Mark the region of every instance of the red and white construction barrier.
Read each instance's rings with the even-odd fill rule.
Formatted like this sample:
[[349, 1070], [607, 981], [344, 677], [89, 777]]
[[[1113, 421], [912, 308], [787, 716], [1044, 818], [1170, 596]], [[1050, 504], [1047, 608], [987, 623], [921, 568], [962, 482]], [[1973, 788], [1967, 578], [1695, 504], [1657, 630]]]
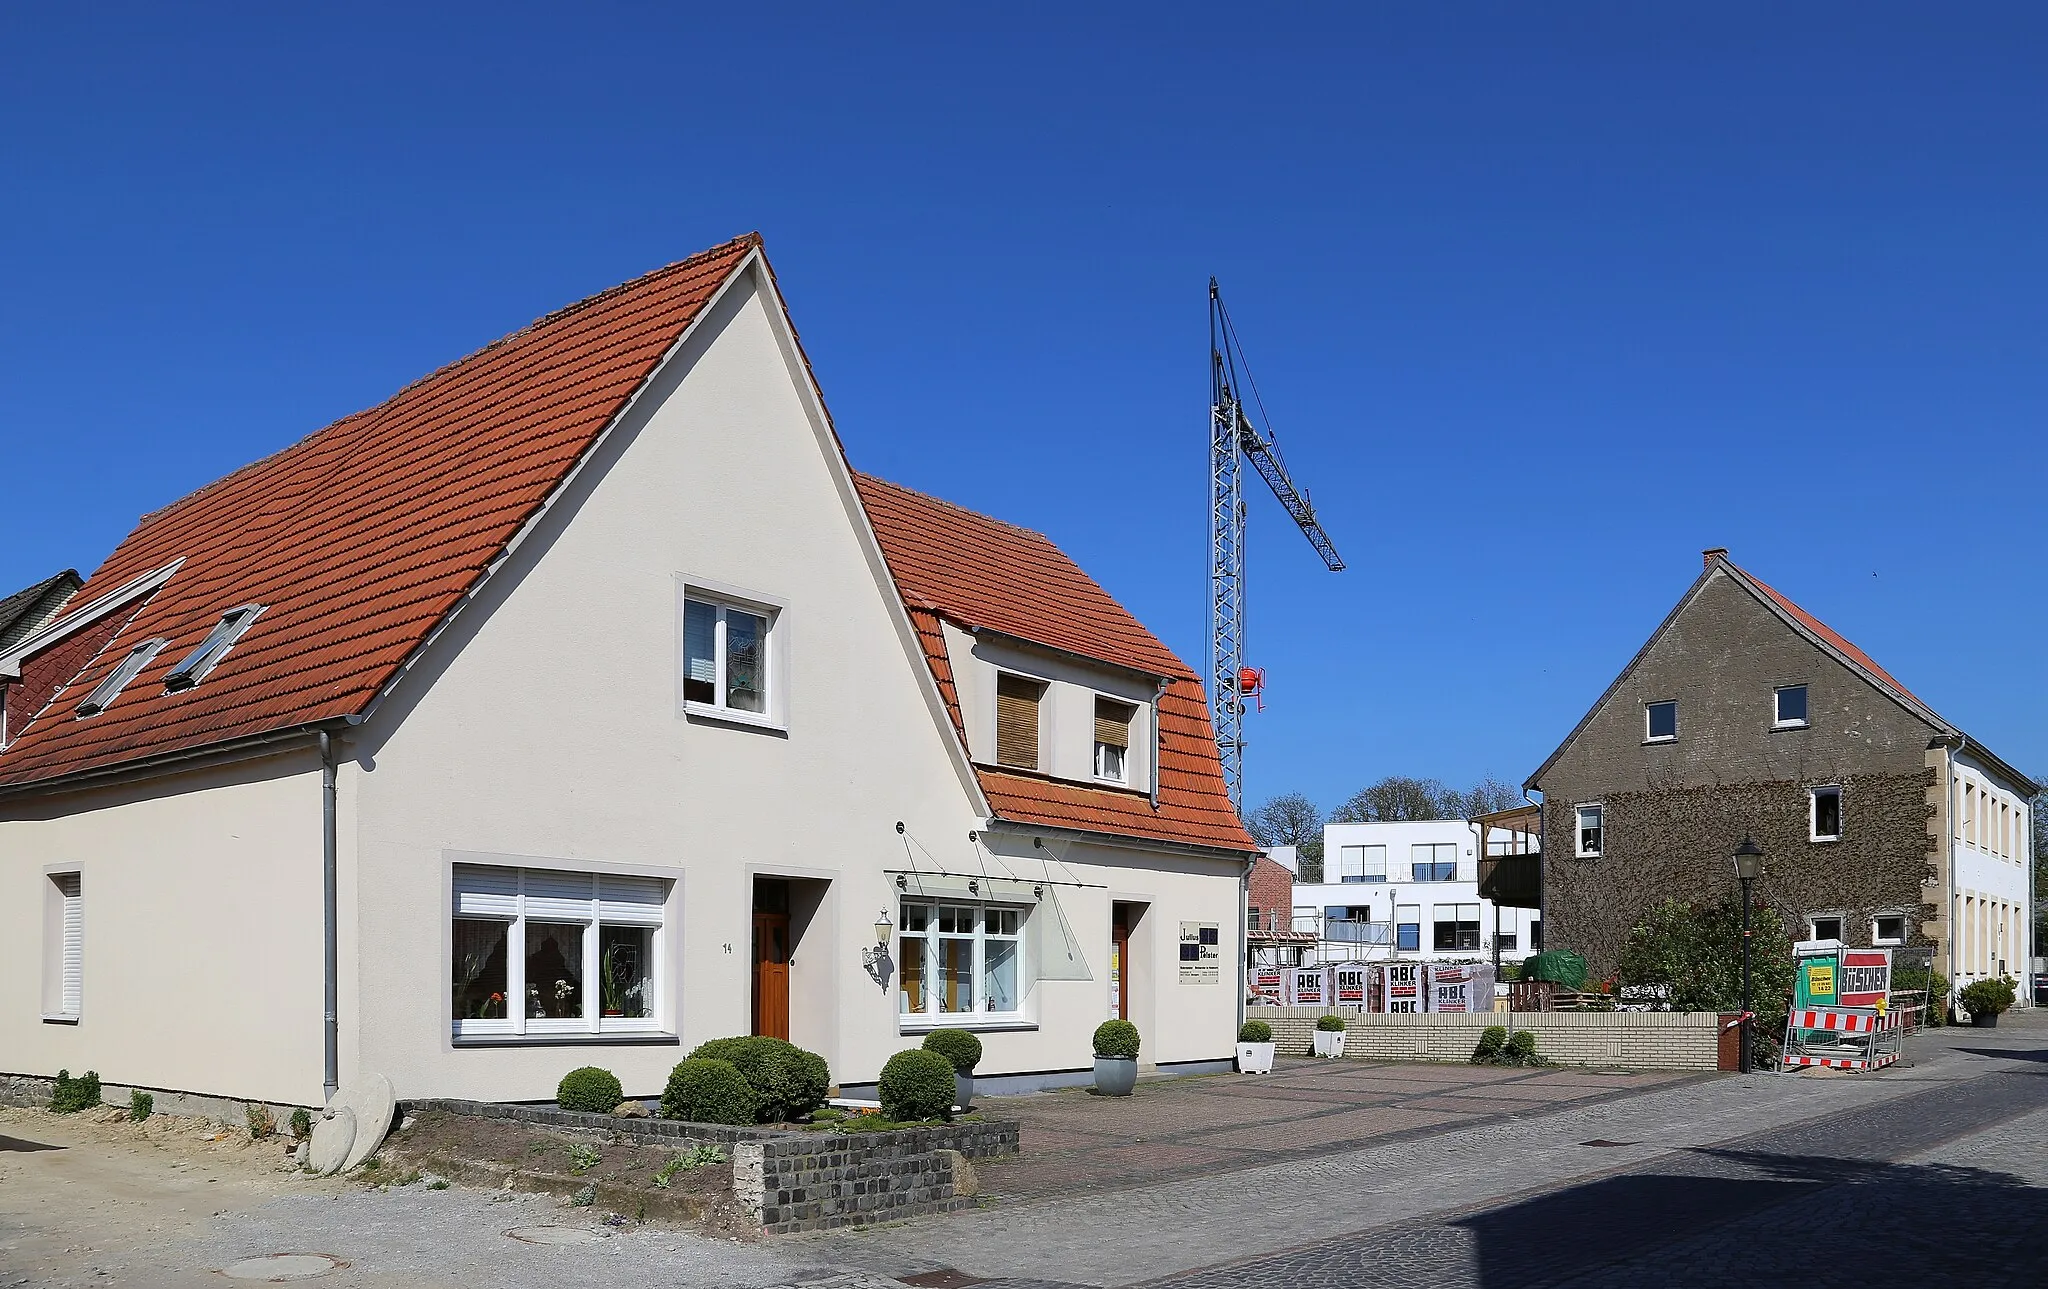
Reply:
[[1899, 1018], [1872, 1008], [1796, 1009], [1789, 1014], [1781, 1065], [1786, 1068], [1813, 1067], [1852, 1070], [1874, 1070], [1890, 1064], [1899, 1059], [1901, 1042]]

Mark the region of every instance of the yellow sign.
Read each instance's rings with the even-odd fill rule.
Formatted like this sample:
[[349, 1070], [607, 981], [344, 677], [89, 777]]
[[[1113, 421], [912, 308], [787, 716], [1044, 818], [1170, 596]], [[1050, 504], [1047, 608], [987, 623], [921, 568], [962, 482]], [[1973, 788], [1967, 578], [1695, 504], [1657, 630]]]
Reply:
[[1817, 963], [1808, 966], [1808, 994], [1816, 998], [1831, 998], [1835, 995], [1834, 978], [1835, 969], [1832, 963], [1822, 964]]

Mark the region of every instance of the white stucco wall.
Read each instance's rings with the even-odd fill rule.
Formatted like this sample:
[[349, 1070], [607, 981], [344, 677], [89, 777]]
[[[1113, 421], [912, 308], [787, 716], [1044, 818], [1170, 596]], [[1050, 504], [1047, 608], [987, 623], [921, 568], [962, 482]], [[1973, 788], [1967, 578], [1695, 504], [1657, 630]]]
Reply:
[[1957, 937], [1950, 956], [1954, 986], [1997, 975], [2003, 962], [2004, 974], [2021, 982], [2021, 1006], [2031, 1006], [2030, 991], [2025, 987], [2032, 957], [2040, 951], [2032, 942], [2032, 820], [2030, 800], [2007, 786], [1986, 764], [1966, 752], [1954, 756], [1948, 791], [1950, 911]]
[[996, 765], [996, 691], [998, 674], [1008, 672], [1047, 682], [1040, 706], [1040, 772], [1093, 786], [1101, 782], [1094, 775], [1094, 712], [1098, 695], [1133, 705], [1123, 786], [1148, 793], [1152, 787], [1153, 702], [1158, 693], [1158, 680], [1128, 671], [1098, 665], [1050, 650], [1035, 649], [992, 636], [975, 636], [947, 622], [943, 631], [960, 701], [971, 756], [978, 764]]
[[[41, 1075], [94, 1070], [108, 1083], [313, 1106], [322, 1101], [321, 816], [317, 763], [309, 751], [163, 778], [142, 785], [5, 804], [0, 820], [0, 1072]], [[45, 954], [44, 895], [47, 868], [77, 866], [83, 891], [83, 1004], [78, 1024], [41, 1020]]]
[[[1478, 893], [1475, 825], [1461, 819], [1375, 823], [1332, 823], [1324, 827], [1324, 873], [1333, 878], [1339, 874], [1343, 847], [1386, 846], [1386, 882], [1352, 882], [1296, 883], [1294, 891], [1298, 930], [1318, 929], [1313, 915], [1333, 906], [1368, 908], [1372, 922], [1391, 921], [1393, 904], [1419, 906], [1420, 948], [1400, 951], [1402, 957], [1436, 960], [1491, 958], [1493, 939], [1504, 927], [1517, 936], [1515, 949], [1502, 951], [1503, 961], [1519, 961], [1534, 952], [1530, 927], [1541, 919], [1535, 910], [1497, 908]], [[1479, 949], [1437, 950], [1432, 947], [1435, 911], [1439, 905], [1478, 905], [1481, 941]], [[1456, 879], [1448, 881], [1418, 881], [1413, 878], [1413, 844], [1450, 845], [1456, 848]], [[1317, 958], [1323, 962], [1379, 960], [1391, 956], [1390, 946], [1327, 942], [1318, 945]]]
[[[354, 907], [343, 928], [361, 1032], [344, 1065], [383, 1071], [403, 1095], [545, 1100], [564, 1071], [588, 1062], [614, 1069], [632, 1095], [656, 1092], [679, 1055], [703, 1040], [750, 1031], [752, 879], [762, 875], [830, 881], [791, 962], [791, 1039], [824, 1054], [842, 1082], [871, 1081], [888, 1055], [917, 1041], [899, 1035], [893, 999], [860, 968], [878, 910], [898, 908], [888, 874], [917, 846], [920, 864], [972, 862], [968, 833], [982, 826], [949, 727], [930, 705], [929, 682], [859, 531], [830, 438], [810, 416], [781, 341], [778, 306], [749, 287], [710, 312], [693, 342], [559, 504], [349, 747], [341, 793], [355, 833], [342, 850]], [[679, 1046], [457, 1046], [450, 1040], [447, 871], [460, 852], [633, 868], [673, 879], [670, 979]], [[787, 729], [743, 728], [679, 712], [677, 577], [743, 590], [785, 605]], [[1079, 1067], [1088, 1061], [1087, 1034], [1106, 1013], [1106, 987], [1050, 982], [1041, 987], [1039, 1029], [990, 1035], [986, 1073]], [[1230, 864], [1179, 860], [1145, 872], [1121, 864], [1115, 887], [1153, 895], [1163, 908], [1213, 904], [1226, 930], [1235, 912], [1236, 877]], [[1197, 1039], [1161, 1039], [1157, 1059], [1229, 1054], [1228, 1017], [1210, 1027]], [[1106, 954], [1108, 904], [1082, 901]], [[1229, 984], [1215, 990], [1225, 1013], [1235, 1004]]]

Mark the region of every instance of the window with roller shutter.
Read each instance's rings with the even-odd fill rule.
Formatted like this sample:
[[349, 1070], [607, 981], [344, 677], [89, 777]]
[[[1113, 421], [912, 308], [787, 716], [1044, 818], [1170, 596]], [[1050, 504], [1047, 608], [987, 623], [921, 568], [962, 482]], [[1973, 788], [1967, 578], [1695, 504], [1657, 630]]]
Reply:
[[76, 1022], [82, 1014], [83, 921], [82, 874], [77, 871], [50, 873], [46, 896], [46, 941], [43, 1015], [46, 1020]]
[[1134, 705], [1098, 696], [1095, 701], [1094, 726], [1094, 772], [1097, 777], [1120, 783], [1127, 781], [1128, 750], [1131, 726], [1137, 710]]
[[1001, 765], [1034, 770], [1039, 769], [1039, 708], [1046, 686], [1042, 682], [1002, 672], [997, 679], [997, 762]]

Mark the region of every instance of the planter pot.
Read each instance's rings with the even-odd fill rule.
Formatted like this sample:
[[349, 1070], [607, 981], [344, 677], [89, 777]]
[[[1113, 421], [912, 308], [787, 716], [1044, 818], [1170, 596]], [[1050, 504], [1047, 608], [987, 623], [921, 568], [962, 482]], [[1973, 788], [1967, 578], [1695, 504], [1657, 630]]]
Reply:
[[1973, 1027], [1984, 1028], [1996, 1028], [1998, 1021], [1999, 1013], [1993, 1012], [1971, 1013], [1971, 1023]]
[[1094, 1081], [1096, 1090], [1100, 1095], [1117, 1096], [1129, 1096], [1135, 1085], [1137, 1064], [1136, 1059], [1096, 1056], [1094, 1066]]
[[955, 1072], [956, 1104], [963, 1112], [971, 1107], [974, 1087], [972, 1074], [962, 1074]]
[[1315, 1030], [1313, 1034], [1315, 1055], [1328, 1058], [1342, 1057], [1344, 1051], [1344, 1045], [1347, 1034], [1343, 1031], [1331, 1031]]
[[1260, 1043], [1240, 1043], [1236, 1045], [1237, 1063], [1241, 1074], [1268, 1074], [1272, 1072], [1277, 1044], [1270, 1042]]

